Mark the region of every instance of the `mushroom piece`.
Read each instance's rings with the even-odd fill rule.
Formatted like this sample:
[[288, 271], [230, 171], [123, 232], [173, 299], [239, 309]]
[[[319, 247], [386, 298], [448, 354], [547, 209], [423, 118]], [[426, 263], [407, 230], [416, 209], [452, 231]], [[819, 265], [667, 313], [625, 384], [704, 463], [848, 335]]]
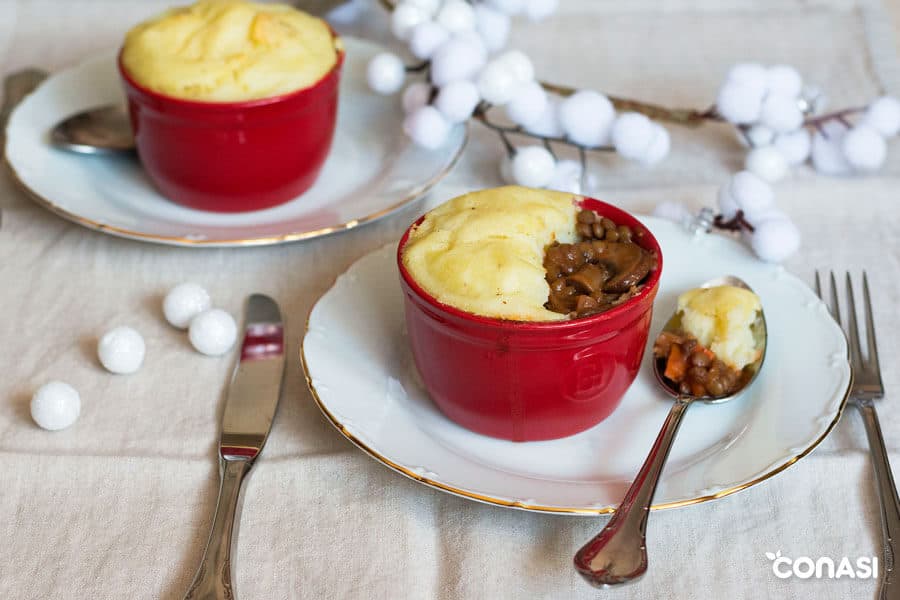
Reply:
[[639, 284], [650, 271], [653, 263], [651, 254], [635, 243], [626, 243], [601, 241], [595, 244], [600, 263], [606, 266], [614, 275], [603, 285], [603, 292], [625, 293], [633, 286]]
[[609, 273], [604, 266], [597, 266], [591, 263], [587, 263], [573, 274], [568, 277], [569, 284], [575, 287], [578, 292], [590, 295], [599, 292], [603, 289], [605, 281], [609, 278]]

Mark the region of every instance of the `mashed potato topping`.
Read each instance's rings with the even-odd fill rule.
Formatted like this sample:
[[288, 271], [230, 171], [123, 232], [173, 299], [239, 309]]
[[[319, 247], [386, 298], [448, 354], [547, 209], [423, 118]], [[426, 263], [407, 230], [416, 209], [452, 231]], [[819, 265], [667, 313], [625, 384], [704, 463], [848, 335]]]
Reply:
[[708, 348], [721, 360], [735, 369], [740, 369], [758, 359], [760, 351], [757, 347], [751, 327], [761, 310], [760, 298], [749, 290], [731, 286], [720, 286], [703, 289], [693, 289], [681, 295], [678, 300], [678, 309], [681, 314], [682, 327], [688, 333], [696, 337], [700, 344]]
[[276, 96], [308, 87], [319, 81], [337, 62], [340, 44], [324, 21], [283, 4], [256, 4], [242, 0], [201, 0], [194, 5], [172, 9], [135, 27], [127, 34], [121, 56], [123, 65], [132, 78], [145, 87], [170, 96], [197, 101], [235, 102]]
[[577, 208], [573, 194], [509, 186], [466, 194], [450, 201], [429, 212], [423, 222], [413, 230], [403, 252], [403, 264], [415, 281], [438, 301], [473, 314], [502, 319], [530, 321], [555, 321], [565, 319], [565, 315], [544, 308], [549, 292], [543, 261], [546, 247], [554, 241], [570, 243], [577, 239], [575, 228]]

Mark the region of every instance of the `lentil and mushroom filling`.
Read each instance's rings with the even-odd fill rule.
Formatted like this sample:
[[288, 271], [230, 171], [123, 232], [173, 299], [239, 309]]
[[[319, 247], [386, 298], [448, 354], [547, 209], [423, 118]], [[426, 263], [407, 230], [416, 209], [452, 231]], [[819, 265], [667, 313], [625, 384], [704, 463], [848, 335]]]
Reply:
[[604, 312], [624, 302], [635, 295], [641, 290], [648, 274], [657, 267], [657, 257], [639, 244], [646, 231], [619, 225], [610, 219], [599, 215], [593, 211], [585, 209], [578, 213], [576, 230], [582, 241], [570, 244], [554, 243], [547, 248], [544, 259], [544, 266], [550, 290], [548, 301], [544, 306], [549, 310], [574, 317], [581, 317]]
[[716, 357], [712, 351], [701, 345], [695, 337], [685, 332], [671, 332], [663, 331], [654, 342], [653, 357], [664, 362], [665, 366], [663, 372], [664, 377], [671, 382], [680, 393], [698, 397], [718, 397], [730, 395], [742, 387], [753, 374], [746, 369], [735, 369]]

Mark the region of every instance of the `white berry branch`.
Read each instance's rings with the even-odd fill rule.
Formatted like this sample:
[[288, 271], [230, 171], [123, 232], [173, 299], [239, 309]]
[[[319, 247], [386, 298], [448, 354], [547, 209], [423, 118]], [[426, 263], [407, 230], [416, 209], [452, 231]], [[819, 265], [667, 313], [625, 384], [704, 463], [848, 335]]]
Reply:
[[[500, 173], [507, 182], [589, 194], [588, 152], [611, 152], [649, 167], [663, 160], [670, 151], [670, 136], [660, 122], [692, 128], [714, 122], [731, 124], [738, 137], [748, 148], [744, 171], [733, 176], [719, 191], [719, 213], [702, 225], [740, 232], [761, 258], [781, 262], [799, 247], [799, 232], [787, 215], [776, 208], [771, 184], [787, 176], [792, 167], [809, 161], [820, 174], [845, 175], [875, 171], [883, 165], [887, 152], [886, 140], [900, 132], [900, 100], [883, 96], [869, 104], [824, 113], [825, 95], [804, 82], [798, 71], [789, 65], [736, 64], [729, 70], [712, 104], [706, 109], [674, 108], [538, 80], [530, 57], [519, 51], [505, 49], [513, 17], [521, 15], [536, 21], [553, 14], [560, 0], [379, 0], [391, 13], [391, 31], [407, 44], [415, 63], [408, 66], [394, 53], [380, 53], [370, 62], [367, 75], [370, 87], [380, 94], [394, 94], [404, 87], [408, 75], [421, 75], [424, 80], [411, 82], [403, 91], [404, 131], [417, 145], [434, 150], [444, 144], [454, 126], [473, 119], [497, 134], [506, 150]], [[684, 209], [663, 202], [658, 213], [681, 221], [698, 221]], [[559, 145], [576, 149], [579, 160], [560, 160], [554, 148]]]

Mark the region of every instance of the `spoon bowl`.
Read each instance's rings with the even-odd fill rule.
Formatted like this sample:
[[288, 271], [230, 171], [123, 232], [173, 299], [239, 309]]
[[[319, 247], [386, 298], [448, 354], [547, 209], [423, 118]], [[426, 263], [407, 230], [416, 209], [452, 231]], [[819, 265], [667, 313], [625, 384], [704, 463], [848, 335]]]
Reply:
[[[751, 326], [756, 344], [756, 348], [761, 351], [758, 359], [743, 369], [750, 374], [741, 388], [732, 393], [719, 396], [712, 396], [692, 397], [690, 401], [701, 401], [708, 404], [720, 404], [733, 399], [750, 386], [758, 375], [765, 358], [767, 343], [767, 331], [764, 311], [761, 310], [755, 323]], [[730, 275], [709, 280], [698, 287], [702, 289], [724, 286], [731, 286], [741, 288], [753, 292], [752, 288], [741, 279], [735, 276]], [[662, 388], [671, 396], [675, 398], [683, 395], [662, 375], [665, 368], [665, 361], [661, 359], [654, 359], [653, 364], [655, 378]], [[661, 331], [675, 332], [681, 329], [681, 320], [680, 316], [676, 310]]]
[[[635, 581], [647, 571], [646, 529], [652, 500], [663, 468], [683, 417], [690, 405], [696, 401], [712, 404], [720, 404], [736, 398], [753, 383], [761, 369], [766, 355], [767, 333], [764, 312], [761, 307], [756, 322], [751, 326], [759, 355], [755, 362], [744, 367], [750, 377], [744, 377], [742, 385], [730, 394], [719, 396], [694, 396], [680, 392], [663, 376], [664, 360], [658, 359], [653, 361], [656, 379], [664, 390], [675, 399], [669, 414], [645, 461], [621, 503], [603, 530], [580, 549], [574, 559], [575, 568], [593, 586], [602, 588]], [[708, 281], [698, 287], [708, 288], [728, 285], [754, 291], [742, 280], [734, 276], [725, 276]], [[674, 332], [681, 328], [680, 314], [676, 311], [662, 330]]]
[[128, 114], [124, 106], [114, 105], [106, 105], [77, 113], [56, 124], [50, 132], [50, 141], [56, 147], [81, 154], [96, 155], [125, 154], [135, 152], [135, 142]]

